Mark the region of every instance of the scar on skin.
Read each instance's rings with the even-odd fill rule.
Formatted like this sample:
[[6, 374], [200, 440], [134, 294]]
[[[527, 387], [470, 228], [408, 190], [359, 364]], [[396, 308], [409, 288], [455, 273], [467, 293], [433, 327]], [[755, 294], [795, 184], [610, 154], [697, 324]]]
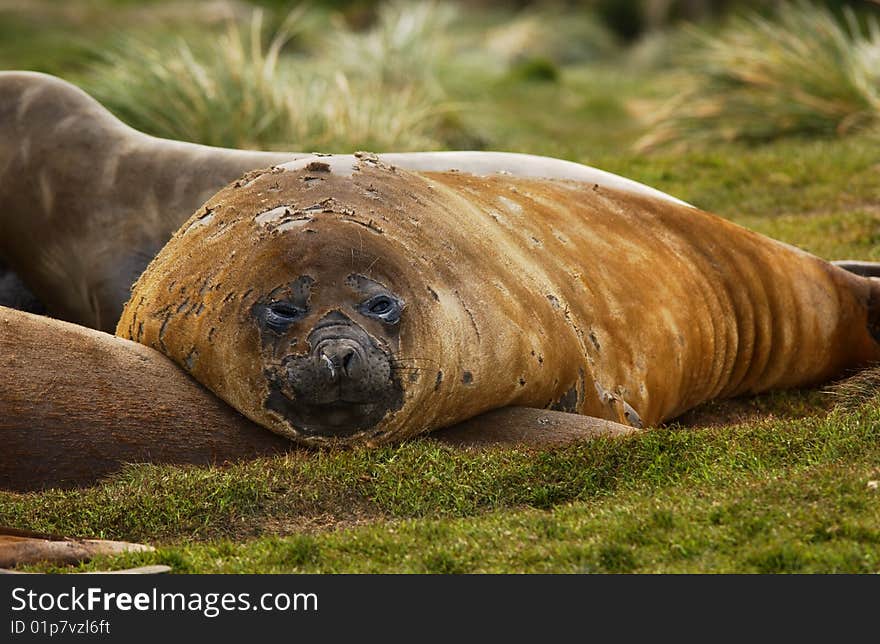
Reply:
[[260, 213], [253, 218], [255, 222], [261, 225], [265, 225], [277, 221], [290, 214], [290, 207], [286, 205], [281, 205]]
[[158, 342], [163, 351], [167, 354], [168, 352], [167, 348], [164, 343], [164, 335], [167, 329], [167, 326], [173, 314], [170, 311], [166, 313], [160, 328], [158, 336]]
[[459, 292], [457, 290], [453, 292], [464, 310], [468, 316], [477, 338], [477, 342], [481, 342], [481, 334], [478, 326], [474, 316], [470, 309], [464, 301]]
[[212, 209], [206, 206], [204, 211], [200, 216], [187, 227], [183, 234], [185, 235], [198, 228], [203, 227], [211, 223], [214, 218], [214, 213]]
[[622, 400], [624, 413], [626, 419], [632, 427], [635, 427], [640, 429], [644, 427], [643, 422], [637, 412], [624, 400]]
[[344, 216], [341, 220], [357, 224], [368, 229], [373, 232], [379, 234], [384, 234], [384, 230], [379, 226], [375, 222], [372, 218], [366, 222], [349, 216]]
[[314, 172], [330, 172], [331, 168], [329, 163], [322, 161], [313, 161], [306, 165], [306, 170]]
[[277, 226], [275, 229], [276, 232], [284, 232], [295, 228], [302, 227], [312, 221], [312, 217], [304, 217], [306, 218], [295, 219], [286, 221]]

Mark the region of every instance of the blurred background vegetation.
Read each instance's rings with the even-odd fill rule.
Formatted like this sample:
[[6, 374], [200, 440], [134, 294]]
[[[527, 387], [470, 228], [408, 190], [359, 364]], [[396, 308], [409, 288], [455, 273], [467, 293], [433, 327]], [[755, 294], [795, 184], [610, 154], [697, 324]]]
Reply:
[[831, 137], [876, 131], [880, 117], [880, 4], [874, 0], [765, 2], [745, 0], [588, 0], [561, 2], [334, 0], [299, 3], [279, 0], [204, 0], [196, 3], [177, 0], [0, 0], [0, 68], [37, 70], [59, 75], [81, 85], [132, 126], [158, 136], [232, 147], [330, 151], [451, 148], [526, 150], [585, 161], [624, 149], [643, 152], [662, 146], [695, 146], [733, 140], [755, 143], [791, 136]]

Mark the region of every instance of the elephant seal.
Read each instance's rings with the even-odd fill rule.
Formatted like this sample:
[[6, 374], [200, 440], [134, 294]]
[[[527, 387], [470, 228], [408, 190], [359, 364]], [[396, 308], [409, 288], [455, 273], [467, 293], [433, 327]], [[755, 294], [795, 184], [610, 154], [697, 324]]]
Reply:
[[558, 409], [638, 427], [655, 425], [710, 399], [820, 382], [880, 357], [880, 284], [682, 203], [637, 187], [465, 172], [411, 172], [368, 155], [305, 158], [254, 174], [219, 191], [177, 231], [136, 283], [115, 332], [159, 350], [246, 417], [280, 434], [306, 444], [375, 443], [397, 440], [451, 425], [487, 411], [509, 406]]

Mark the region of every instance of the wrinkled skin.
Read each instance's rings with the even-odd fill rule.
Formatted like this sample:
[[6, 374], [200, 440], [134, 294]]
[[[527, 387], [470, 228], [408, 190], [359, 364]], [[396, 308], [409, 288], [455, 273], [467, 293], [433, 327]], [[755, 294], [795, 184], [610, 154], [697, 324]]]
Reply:
[[299, 162], [253, 174], [219, 192], [178, 231], [137, 282], [116, 333], [158, 349], [246, 416], [278, 433], [309, 444], [390, 441], [454, 424], [489, 410], [513, 405], [576, 412], [639, 427], [654, 425], [712, 398], [815, 383], [880, 357], [871, 329], [877, 327], [878, 282], [846, 272], [810, 255], [669, 199], [576, 182], [455, 173], [408, 173], [368, 157]]

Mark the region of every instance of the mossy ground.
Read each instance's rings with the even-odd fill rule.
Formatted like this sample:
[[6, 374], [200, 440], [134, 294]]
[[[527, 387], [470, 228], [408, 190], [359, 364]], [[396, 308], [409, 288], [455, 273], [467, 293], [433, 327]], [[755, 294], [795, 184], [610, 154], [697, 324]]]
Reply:
[[[854, 409], [833, 411], [834, 396], [815, 390], [774, 393], [750, 399], [710, 403], [676, 423], [638, 436], [547, 450], [492, 449], [478, 452], [454, 451], [427, 439], [375, 450], [308, 452], [220, 468], [133, 466], [89, 489], [22, 494], [0, 493], [0, 524], [64, 533], [144, 541], [158, 546], [157, 553], [98, 560], [70, 571], [151, 563], [168, 563], [178, 572], [880, 572], [880, 404], [873, 401]], [[829, 258], [880, 259], [880, 148], [873, 139], [790, 140], [754, 147], [732, 144], [694, 151], [635, 154], [630, 146], [644, 132], [632, 111], [674, 91], [674, 73], [635, 70], [609, 63], [563, 68], [554, 81], [515, 74], [475, 88], [458, 81], [457, 97], [467, 106], [459, 118], [477, 143], [492, 148], [549, 155], [584, 162], [645, 182], [755, 230]], [[59, 34], [51, 23], [39, 23], [39, 37], [0, 48], [0, 68], [32, 67], [76, 74], [79, 52], [52, 46]]]

